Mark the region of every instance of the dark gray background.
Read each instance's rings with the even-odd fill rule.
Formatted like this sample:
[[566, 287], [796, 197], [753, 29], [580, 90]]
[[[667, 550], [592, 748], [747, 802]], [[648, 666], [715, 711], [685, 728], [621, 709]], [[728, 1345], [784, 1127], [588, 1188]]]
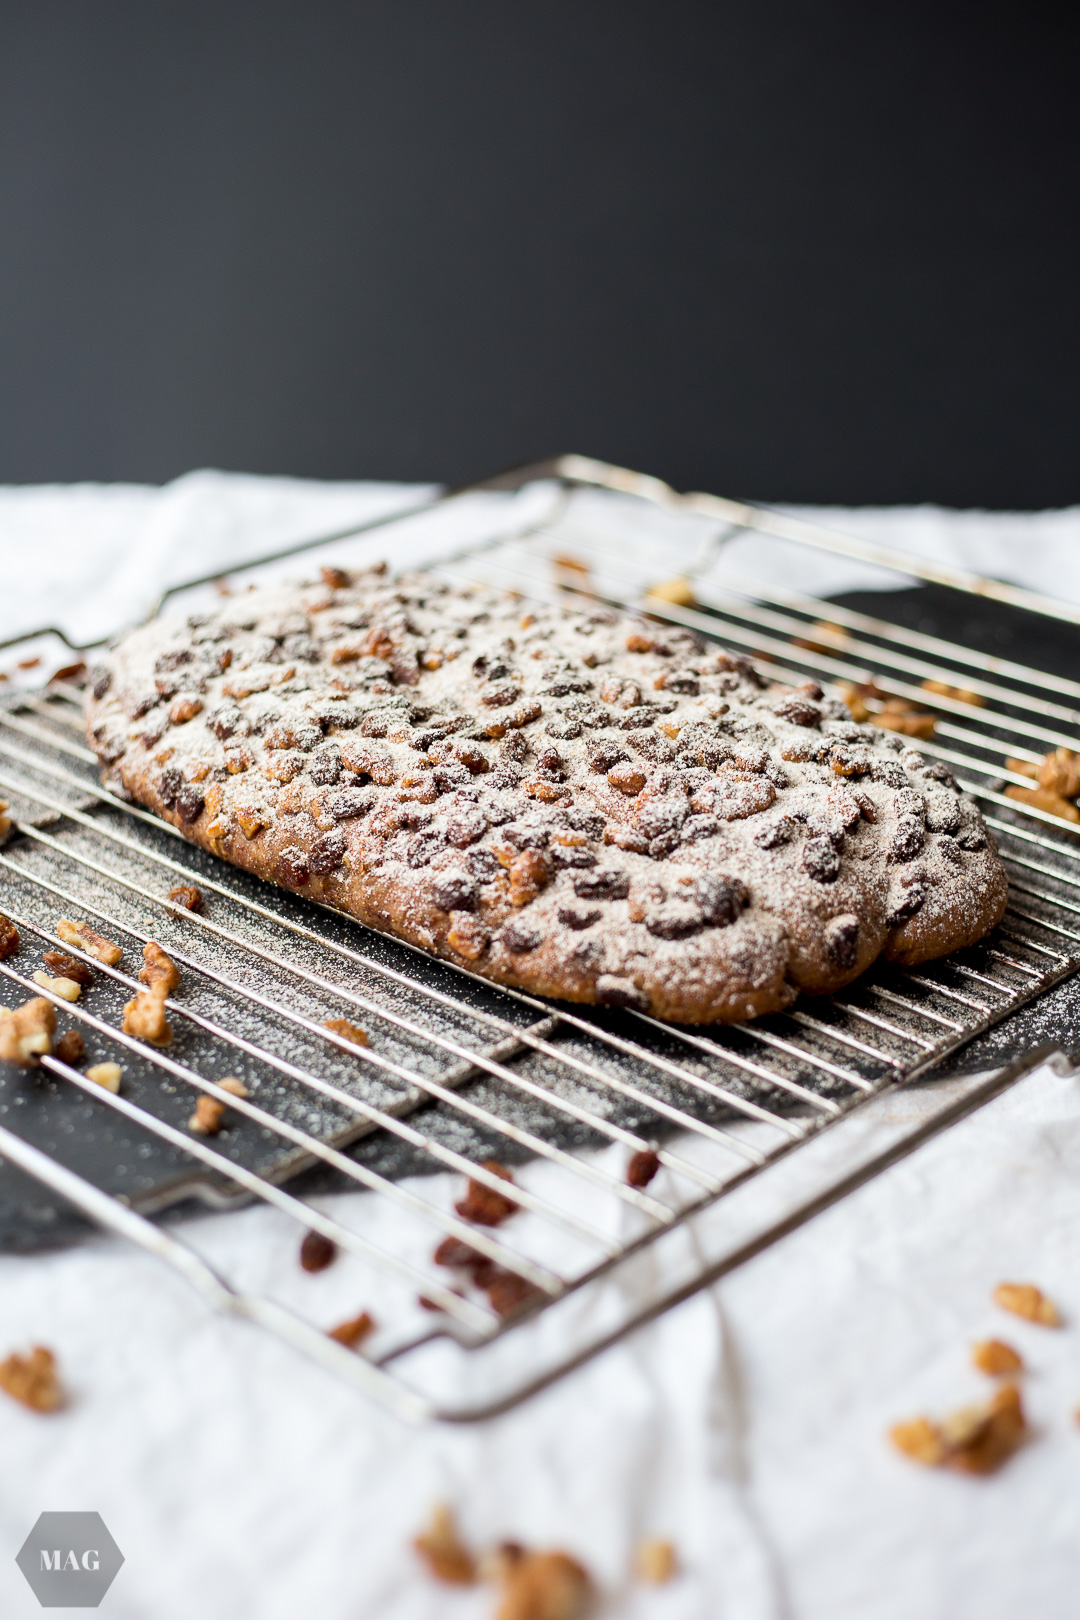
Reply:
[[0, 480], [164, 479], [198, 464], [333, 477], [465, 478], [571, 447], [656, 472], [678, 484], [770, 499], [1036, 507], [1080, 500], [1077, 394], [1080, 308], [1078, 7], [1040, 4], [817, 3], [813, 0], [620, 1], [365, 0], [354, 4], [264, 0], [22, 0], [0, 4]]

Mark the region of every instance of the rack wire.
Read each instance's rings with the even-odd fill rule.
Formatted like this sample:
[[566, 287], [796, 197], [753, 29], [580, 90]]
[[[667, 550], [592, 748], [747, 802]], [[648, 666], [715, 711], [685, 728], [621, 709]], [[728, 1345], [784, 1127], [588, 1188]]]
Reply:
[[[814, 1144], [881, 1094], [914, 1079], [1080, 967], [1080, 827], [1005, 791], [1031, 781], [1013, 765], [1080, 742], [1080, 685], [776, 585], [775, 565], [740, 573], [732, 542], [752, 534], [810, 555], [828, 552], [1044, 612], [1048, 605], [1000, 582], [972, 581], [751, 506], [675, 493], [652, 479], [567, 456], [449, 496], [371, 531], [307, 543], [270, 562], [294, 570], [297, 551], [391, 541], [394, 555], [429, 561], [449, 580], [480, 580], [534, 597], [576, 597], [637, 610], [748, 652], [770, 678], [859, 686], [872, 710], [887, 696], [909, 699], [934, 720], [933, 734], [913, 746], [946, 763], [981, 804], [1010, 872], [1010, 904], [1004, 923], [979, 945], [916, 969], [876, 969], [846, 991], [737, 1028], [685, 1029], [637, 1013], [578, 1008], [503, 989], [243, 875], [187, 844], [173, 828], [103, 788], [82, 737], [81, 693], [69, 676], [0, 703], [0, 795], [12, 802], [15, 831], [0, 855], [0, 907], [24, 934], [19, 956], [0, 963], [0, 1001], [44, 993], [100, 1057], [124, 1067], [123, 1091], [112, 1094], [54, 1055], [36, 1072], [0, 1076], [0, 1156], [93, 1221], [130, 1238], [177, 1267], [215, 1306], [255, 1320], [408, 1418], [476, 1419], [504, 1409], [758, 1250], [873, 1171], [845, 1169], [814, 1190], [759, 1204], [752, 1238], [733, 1217], [720, 1248], [700, 1240], [704, 1213], [729, 1210], [788, 1162], [810, 1163]], [[221, 1208], [254, 1201], [332, 1240], [355, 1264], [357, 1297], [374, 1306], [380, 1326], [359, 1351], [348, 1350], [283, 1300], [221, 1277], [189, 1241], [150, 1217], [195, 1199]], [[97, 979], [85, 1002], [68, 1003], [32, 979], [34, 952], [57, 949], [82, 957], [55, 932], [58, 917], [81, 919], [124, 946], [126, 964], [155, 938], [182, 968], [183, 984], [167, 1004], [178, 1038], [163, 1052], [121, 1033], [119, 1008], [138, 985], [126, 969], [83, 957]], [[515, 1164], [515, 1216], [499, 1228], [479, 1227], [453, 1208], [465, 1178], [507, 1192], [491, 1161]], [[433, 1261], [432, 1246], [448, 1237], [466, 1243], [488, 1266], [482, 1289]], [[228, 1129], [208, 1140], [193, 1136], [186, 1121], [200, 1094], [226, 1105]], [[942, 1109], [935, 1130], [1002, 1089], [1006, 1073]], [[647, 1188], [628, 1184], [627, 1160], [656, 1151], [662, 1172]], [[191, 913], [167, 898], [176, 883], [197, 886], [207, 905]], [[360, 1017], [370, 1045], [359, 1048], [324, 1020]], [[293, 1178], [332, 1177], [315, 1185], [367, 1195], [331, 1201]], [[674, 572], [687, 581], [676, 602], [652, 594]], [[925, 1127], [872, 1162], [876, 1169], [925, 1136]], [[227, 1075], [243, 1076], [247, 1097], [220, 1086]]]

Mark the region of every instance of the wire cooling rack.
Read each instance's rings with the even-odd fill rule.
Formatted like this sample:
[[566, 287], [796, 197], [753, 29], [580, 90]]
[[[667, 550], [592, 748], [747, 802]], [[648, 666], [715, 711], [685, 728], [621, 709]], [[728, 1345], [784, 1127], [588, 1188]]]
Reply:
[[[769, 677], [857, 688], [869, 711], [904, 698], [922, 713], [919, 752], [946, 763], [981, 804], [1010, 872], [1007, 918], [980, 944], [918, 969], [876, 969], [846, 991], [737, 1028], [677, 1028], [637, 1013], [578, 1008], [499, 988], [236, 871], [186, 843], [174, 829], [104, 789], [82, 737], [81, 694], [72, 675], [13, 691], [0, 705], [0, 794], [11, 801], [14, 830], [0, 856], [0, 906], [24, 935], [20, 954], [0, 964], [0, 1000], [9, 1007], [43, 992], [84, 1036], [89, 1060], [117, 1060], [125, 1080], [115, 1096], [54, 1055], [37, 1071], [0, 1073], [0, 1242], [29, 1249], [65, 1234], [72, 1209], [170, 1261], [218, 1307], [255, 1320], [409, 1418], [477, 1419], [507, 1407], [735, 1265], [1009, 1083], [1023, 1064], [950, 1096], [928, 1121], [843, 1164], [832, 1146], [867, 1101], [935, 1070], [943, 1059], [1075, 971], [1080, 962], [1080, 827], [1006, 793], [1052, 748], [1080, 746], [1080, 685], [816, 598], [808, 586], [838, 556], [880, 584], [917, 577], [1069, 621], [1078, 614], [1001, 583], [952, 574], [766, 510], [707, 496], [678, 496], [656, 480], [569, 456], [462, 491], [352, 535], [324, 538], [259, 565], [258, 578], [297, 573], [297, 551], [342, 562], [379, 555], [536, 596], [597, 600], [691, 628], [750, 654]], [[196, 1201], [221, 1208], [257, 1200], [330, 1239], [356, 1263], [358, 1302], [371, 1305], [379, 1325], [358, 1351], [346, 1349], [284, 1299], [217, 1272], [177, 1228], [148, 1217]], [[155, 938], [182, 968], [183, 984], [168, 1005], [177, 1038], [166, 1053], [149, 1048], [118, 1029], [144, 943]], [[92, 961], [95, 988], [71, 1006], [31, 977], [43, 950], [74, 952], [55, 932], [59, 917], [83, 920], [125, 947], [116, 969]], [[490, 1161], [515, 1165], [517, 1214], [499, 1228], [479, 1227], [454, 1210], [466, 1179], [506, 1191]], [[196, 1138], [186, 1124], [200, 1093], [227, 1105], [227, 1130]], [[458, 1272], [434, 1262], [433, 1247], [446, 1237], [467, 1243], [480, 1263]], [[79, 662], [58, 631], [44, 631], [19, 645], [53, 649], [53, 664]], [[628, 1160], [655, 1151], [661, 1172], [647, 1187], [629, 1184]], [[360, 1048], [324, 1026], [328, 1016], [361, 1021], [371, 1045]], [[168, 889], [189, 882], [205, 896], [198, 915], [168, 901]], [[186, 608], [214, 590], [203, 581], [171, 595]], [[220, 1088], [226, 1076], [242, 1077], [247, 1097]]]

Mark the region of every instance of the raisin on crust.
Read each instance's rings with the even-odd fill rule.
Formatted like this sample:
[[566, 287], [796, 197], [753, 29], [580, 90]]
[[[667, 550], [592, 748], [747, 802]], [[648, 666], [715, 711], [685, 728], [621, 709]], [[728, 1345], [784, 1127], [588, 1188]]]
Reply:
[[787, 1007], [798, 992], [834, 992], [882, 956], [911, 965], [977, 940], [1001, 918], [1007, 896], [1004, 869], [978, 810], [947, 773], [895, 736], [853, 722], [847, 709], [809, 682], [796, 689], [765, 683], [749, 662], [690, 635], [606, 612], [534, 607], [483, 589], [453, 589], [423, 573], [392, 579], [377, 570], [316, 584], [259, 589], [185, 622], [157, 622], [125, 636], [88, 680], [87, 732], [111, 783], [231, 863], [501, 983], [559, 998], [648, 1010], [662, 1019], [692, 1023], [739, 1021]]

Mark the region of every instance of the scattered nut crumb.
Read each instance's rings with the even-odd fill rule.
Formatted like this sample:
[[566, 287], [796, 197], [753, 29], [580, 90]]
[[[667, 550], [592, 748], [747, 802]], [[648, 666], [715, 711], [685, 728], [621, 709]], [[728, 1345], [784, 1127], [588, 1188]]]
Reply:
[[899, 697], [887, 697], [873, 718], [876, 724], [882, 728], [928, 741], [935, 734], [936, 721], [932, 714], [919, 710], [907, 700]]
[[181, 977], [177, 966], [160, 946], [155, 941], [149, 941], [143, 949], [144, 965], [139, 974], [140, 981], [153, 991], [165, 996], [169, 995], [179, 986]]
[[946, 697], [955, 701], [978, 707], [985, 707], [985, 700], [982, 695], [969, 689], [953, 686], [937, 680], [927, 679], [921, 682], [921, 688], [931, 694]]
[[565, 1553], [552, 1551], [539, 1553], [527, 1552], [509, 1566], [503, 1585], [502, 1601], [497, 1611], [497, 1620], [577, 1620], [584, 1615], [592, 1596], [592, 1585], [589, 1575], [580, 1563]]
[[18, 662], [17, 667], [21, 670], [28, 670], [36, 668], [41, 664], [41, 660], [40, 656], [36, 656]]
[[695, 605], [695, 597], [692, 582], [682, 575], [651, 585], [645, 594], [645, 600], [652, 599], [683, 607], [691, 607]]
[[1006, 796], [1015, 801], [1027, 804], [1044, 812], [1074, 823], [1080, 823], [1080, 811], [1075, 804], [1056, 793], [1039, 786], [1035, 786], [1029, 789], [1016, 784], [1009, 784], [1005, 790]]
[[155, 1046], [163, 1047], [171, 1044], [173, 1032], [164, 1012], [165, 993], [156, 987], [141, 992], [124, 1005], [122, 1031]]
[[1001, 1340], [990, 1339], [974, 1344], [972, 1351], [972, 1361], [977, 1369], [991, 1376], [1013, 1376], [1023, 1371], [1022, 1359], [1016, 1350]]
[[87, 954], [108, 965], [115, 966], [121, 961], [123, 954], [121, 947], [103, 937], [84, 923], [77, 923], [62, 917], [57, 924], [56, 933], [66, 943], [82, 950]]
[[64, 1403], [64, 1393], [57, 1374], [55, 1356], [50, 1350], [42, 1346], [35, 1346], [27, 1357], [16, 1352], [0, 1363], [0, 1386], [6, 1393], [32, 1410], [43, 1413], [57, 1411]]
[[85, 1055], [85, 1044], [81, 1034], [78, 1030], [72, 1029], [66, 1032], [55, 1045], [54, 1055], [69, 1066], [73, 1066], [81, 1062]]
[[[519, 1208], [515, 1200], [470, 1177], [465, 1197], [454, 1205], [457, 1215], [476, 1224], [493, 1227], [499, 1225]], [[483, 1161], [482, 1168], [512, 1185], [513, 1178], [509, 1170], [496, 1160]]]
[[792, 645], [821, 655], [830, 655], [838, 651], [846, 652], [846, 645], [851, 639], [851, 632], [845, 627], [829, 621], [817, 620], [812, 624], [811, 629], [816, 632], [820, 639], [803, 638], [799, 637], [792, 638]]
[[994, 1290], [993, 1299], [1002, 1308], [1029, 1321], [1050, 1327], [1062, 1326], [1062, 1319], [1057, 1308], [1034, 1284], [1002, 1283]]
[[364, 1029], [343, 1018], [324, 1020], [324, 1027], [348, 1041], [358, 1046], [365, 1047], [370, 1045], [369, 1039]]
[[16, 954], [20, 948], [21, 938], [18, 928], [7, 916], [0, 915], [0, 960], [5, 960]]
[[504, 1540], [483, 1554], [478, 1562], [477, 1571], [480, 1581], [501, 1583], [507, 1579], [511, 1567], [526, 1556], [527, 1550], [521, 1543], [511, 1540]]
[[348, 1348], [355, 1348], [374, 1331], [376, 1324], [369, 1312], [363, 1311], [355, 1318], [347, 1320], [328, 1332], [328, 1336]]
[[32, 1066], [41, 1055], [51, 1054], [57, 1016], [53, 1004], [44, 998], [31, 999], [15, 1010], [0, 1007], [0, 1060], [24, 1067]]
[[653, 1584], [664, 1584], [674, 1577], [677, 1562], [674, 1545], [670, 1541], [654, 1538], [650, 1538], [640, 1543], [635, 1552], [635, 1570], [640, 1579]]
[[926, 1466], [945, 1466], [965, 1473], [985, 1475], [996, 1471], [1023, 1444], [1027, 1431], [1019, 1390], [1015, 1384], [1006, 1384], [997, 1390], [987, 1403], [959, 1410], [938, 1424], [924, 1417], [897, 1425], [890, 1431], [890, 1440], [904, 1455]]
[[316, 1273], [326, 1269], [334, 1260], [338, 1252], [336, 1244], [328, 1237], [315, 1229], [306, 1233], [300, 1247], [300, 1264], [303, 1270], [310, 1273]]
[[204, 1094], [198, 1097], [194, 1111], [187, 1123], [189, 1130], [197, 1134], [214, 1135], [220, 1131], [226, 1106], [219, 1100]]
[[246, 1099], [250, 1094], [246, 1085], [238, 1078], [229, 1076], [218, 1082], [220, 1089], [224, 1090], [241, 1099]]
[[587, 588], [590, 583], [590, 569], [588, 564], [572, 555], [564, 554], [553, 556], [552, 561], [556, 584], [563, 588]]
[[122, 1071], [120, 1065], [114, 1062], [101, 1062], [86, 1069], [86, 1077], [114, 1094], [119, 1094]]
[[82, 991], [82, 985], [75, 980], [65, 977], [51, 977], [42, 970], [35, 970], [32, 976], [34, 981], [40, 987], [70, 1002], [78, 1001]]
[[43, 958], [46, 965], [52, 974], [74, 981], [85, 988], [90, 988], [95, 982], [94, 972], [84, 963], [65, 953], [54, 951], [46, 951]]
[[627, 1184], [639, 1190], [647, 1187], [660, 1169], [660, 1158], [654, 1150], [639, 1150], [632, 1155], [627, 1165], [626, 1178]]
[[201, 912], [203, 908], [203, 898], [199, 889], [191, 885], [177, 885], [169, 890], [167, 898], [175, 904], [182, 906], [188, 910], [195, 913]]
[[894, 1425], [889, 1432], [889, 1437], [895, 1447], [912, 1460], [927, 1466], [940, 1466], [945, 1460], [946, 1448], [942, 1432], [938, 1425], [923, 1416]]
[[477, 1578], [476, 1560], [460, 1538], [451, 1509], [445, 1504], [437, 1504], [432, 1511], [428, 1528], [414, 1538], [413, 1546], [434, 1578], [447, 1584], [460, 1585], [473, 1585]]
[[1059, 747], [1045, 756], [1038, 770], [1038, 779], [1040, 786], [1067, 799], [1076, 799], [1080, 794], [1080, 754], [1064, 747]]

